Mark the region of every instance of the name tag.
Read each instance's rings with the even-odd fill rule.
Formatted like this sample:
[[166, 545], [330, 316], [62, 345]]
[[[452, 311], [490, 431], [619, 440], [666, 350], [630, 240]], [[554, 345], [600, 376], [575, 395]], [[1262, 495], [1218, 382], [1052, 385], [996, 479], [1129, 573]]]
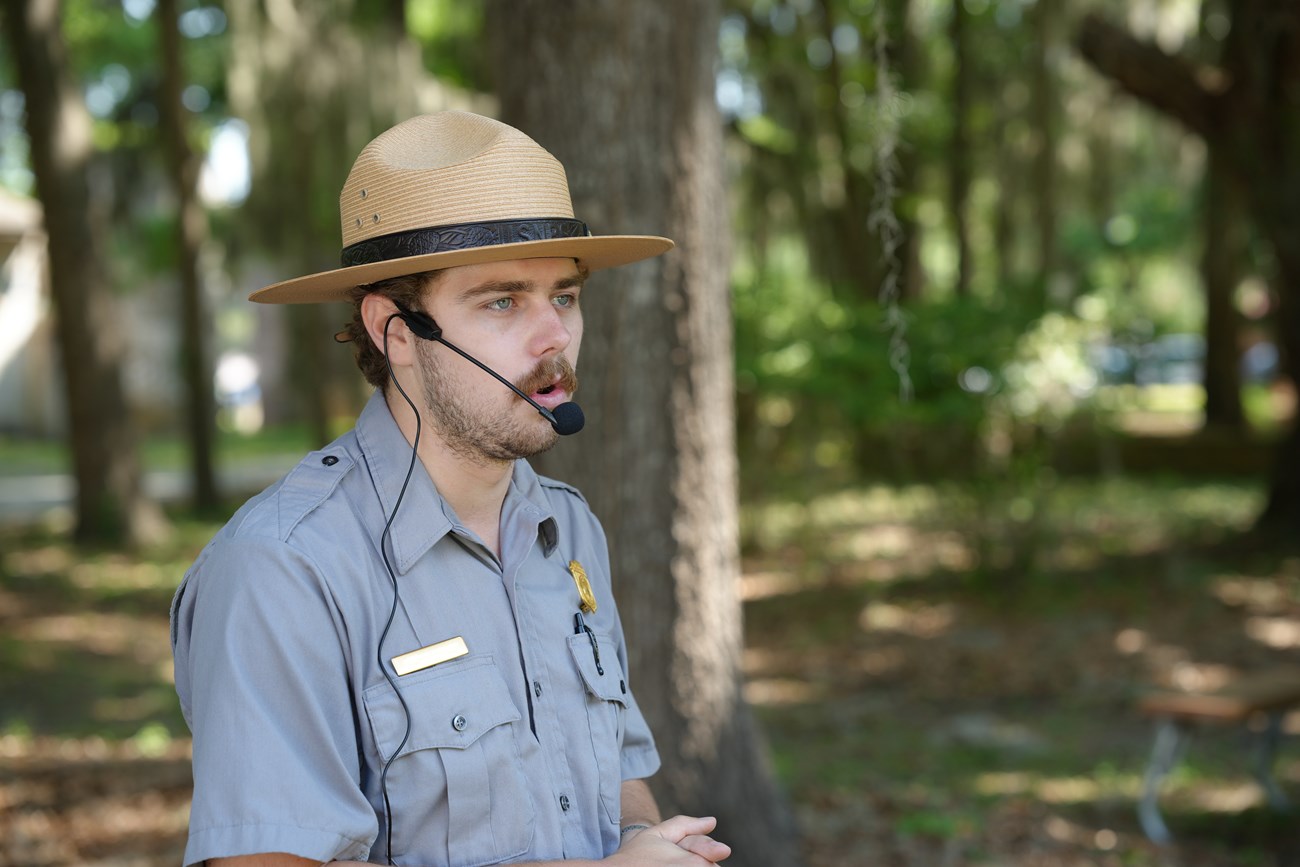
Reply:
[[399, 676], [423, 670], [468, 654], [467, 644], [461, 636], [456, 637], [417, 649], [392, 658], [391, 663]]

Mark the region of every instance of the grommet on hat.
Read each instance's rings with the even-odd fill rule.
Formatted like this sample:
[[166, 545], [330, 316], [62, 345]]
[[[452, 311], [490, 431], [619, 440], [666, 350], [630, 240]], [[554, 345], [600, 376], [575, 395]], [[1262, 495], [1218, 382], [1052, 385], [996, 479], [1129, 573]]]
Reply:
[[626, 264], [662, 254], [674, 246], [671, 240], [655, 236], [597, 236], [574, 216], [565, 172], [559, 161], [525, 134], [499, 121], [466, 112], [449, 111], [412, 118], [376, 137], [359, 155], [341, 192], [342, 268], [280, 282], [251, 293], [250, 300], [265, 303], [311, 303], [343, 301], [356, 286], [411, 274], [461, 265], [529, 258], [573, 258], [590, 271]]

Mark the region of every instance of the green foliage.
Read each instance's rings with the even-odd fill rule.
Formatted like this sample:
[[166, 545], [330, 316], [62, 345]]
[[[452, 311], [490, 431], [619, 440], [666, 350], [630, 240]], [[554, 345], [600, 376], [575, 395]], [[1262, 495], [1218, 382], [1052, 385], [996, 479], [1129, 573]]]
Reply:
[[[455, 0], [408, 0], [406, 9], [408, 34], [420, 44], [425, 68], [440, 80], [470, 90], [485, 90], [489, 88], [487, 54], [483, 37], [485, 4], [481, 2], [459, 2]], [[512, 69], [508, 74], [518, 74]]]

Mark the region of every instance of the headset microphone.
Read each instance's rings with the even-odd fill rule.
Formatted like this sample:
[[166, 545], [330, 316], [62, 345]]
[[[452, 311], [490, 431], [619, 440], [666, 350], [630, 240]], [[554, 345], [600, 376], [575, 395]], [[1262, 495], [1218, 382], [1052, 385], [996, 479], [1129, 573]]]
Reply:
[[492, 376], [529, 404], [546, 419], [557, 433], [563, 436], [575, 434], [582, 430], [585, 424], [585, 416], [579, 405], [571, 401], [558, 405], [553, 412], [542, 406], [508, 380], [463, 350], [443, 338], [441, 329], [432, 318], [422, 312], [408, 310], [398, 305], [398, 315], [417, 337], [444, 345]]

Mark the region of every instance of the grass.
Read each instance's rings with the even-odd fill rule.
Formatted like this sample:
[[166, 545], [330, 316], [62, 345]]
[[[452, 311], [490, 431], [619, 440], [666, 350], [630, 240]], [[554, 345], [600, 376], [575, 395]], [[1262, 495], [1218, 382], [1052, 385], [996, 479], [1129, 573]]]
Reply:
[[[291, 464], [315, 446], [307, 430], [300, 426], [285, 426], [264, 429], [254, 434], [243, 434], [219, 428], [215, 449], [215, 460], [220, 463], [282, 459]], [[65, 444], [60, 440], [44, 440], [0, 435], [0, 476], [16, 476], [63, 473], [70, 471], [70, 457]], [[147, 469], [154, 470], [181, 470], [188, 467], [188, 445], [181, 437], [160, 435], [148, 438], [141, 444], [141, 459]]]
[[[1165, 864], [1168, 856], [1143, 840], [1133, 815], [1152, 730], [1133, 710], [1133, 700], [1149, 683], [1294, 660], [1298, 646], [1252, 639], [1252, 617], [1300, 624], [1300, 555], [1252, 548], [1239, 537], [1263, 499], [1260, 485], [1219, 482], [1048, 479], [1029, 493], [993, 484], [980, 490], [954, 485], [851, 488], [800, 502], [778, 499], [748, 504], [743, 515], [747, 693], [765, 727], [775, 766], [801, 816], [809, 867], [861, 864]], [[167, 543], [133, 554], [76, 549], [57, 533], [39, 529], [0, 529], [0, 754], [0, 798], [15, 808], [0, 814], [0, 840], [27, 840], [13, 863], [177, 863], [188, 804], [187, 730], [177, 708], [170, 678], [167, 608], [180, 576], [218, 525], [177, 514]], [[1300, 831], [1261, 806], [1236, 732], [1205, 731], [1165, 788], [1166, 816], [1182, 841], [1174, 855], [1188, 867], [1280, 863], [1300, 849]], [[1300, 785], [1300, 761], [1284, 752], [1277, 776], [1294, 794]], [[264, 441], [247, 447], [272, 450], [284, 443]]]
[[[1153, 730], [1133, 709], [1141, 690], [1189, 676], [1293, 662], [1300, 641], [1265, 643], [1251, 637], [1252, 616], [1300, 623], [1300, 557], [1294, 551], [1256, 550], [1240, 535], [1263, 502], [1256, 483], [1051, 479], [1026, 511], [1016, 491], [949, 486], [875, 487], [847, 490], [804, 503], [777, 501], [749, 505], [744, 514], [748, 694], [769, 734], [779, 775], [801, 808], [811, 863], [967, 863], [1022, 864], [1164, 863], [1167, 858], [1143, 838], [1133, 814]], [[1239, 732], [1207, 729], [1166, 784], [1162, 800], [1186, 864], [1284, 863], [1300, 849], [1300, 829], [1262, 807]], [[1300, 761], [1283, 755], [1278, 778], [1294, 789], [1300, 781]]]

